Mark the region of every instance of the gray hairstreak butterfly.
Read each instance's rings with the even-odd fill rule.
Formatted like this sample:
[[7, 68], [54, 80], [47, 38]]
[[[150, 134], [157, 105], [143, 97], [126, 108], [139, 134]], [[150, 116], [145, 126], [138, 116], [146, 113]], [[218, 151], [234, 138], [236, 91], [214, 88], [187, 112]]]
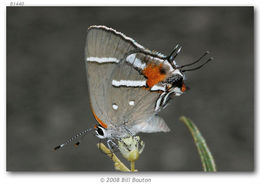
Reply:
[[[168, 57], [162, 54], [145, 48], [129, 37], [113, 29], [103, 26], [90, 26], [88, 30], [86, 46], [85, 50], [87, 75], [91, 106], [93, 114], [98, 123], [92, 128], [86, 130], [78, 134], [59, 146], [55, 147], [55, 150], [60, 148], [69, 143], [78, 137], [84, 135], [89, 131], [95, 131], [95, 135], [100, 139], [117, 140], [130, 136], [133, 136], [140, 132], [146, 133], [161, 132], [168, 132], [170, 129], [162, 118], [157, 115], [159, 111], [166, 107], [170, 99], [174, 96], [181, 96], [186, 89], [184, 82], [184, 71], [192, 71], [200, 68], [213, 59], [210, 58], [200, 65], [196, 67], [189, 67], [201, 61], [209, 52], [204, 53], [199, 59], [186, 65], [178, 66], [175, 60], [182, 48], [177, 45]], [[80, 144], [77, 141], [76, 145]]]

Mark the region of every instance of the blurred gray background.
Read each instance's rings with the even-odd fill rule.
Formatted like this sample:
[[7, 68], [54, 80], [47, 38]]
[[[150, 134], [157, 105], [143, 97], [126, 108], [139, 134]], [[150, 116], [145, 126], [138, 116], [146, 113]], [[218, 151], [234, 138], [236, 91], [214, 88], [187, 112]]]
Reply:
[[94, 135], [87, 135], [81, 145], [76, 149], [72, 144], [54, 153], [53, 147], [63, 142], [77, 133], [87, 128], [93, 127], [96, 122], [90, 110], [84, 58], [84, 48], [87, 29], [90, 25], [105, 25], [113, 28], [133, 38], [147, 48], [156, 50], [167, 55], [178, 42], [184, 47], [177, 59], [178, 65], [194, 61], [207, 50], [211, 51], [211, 55], [216, 59], [201, 70], [186, 73], [187, 79], [186, 83], [191, 89], [181, 96], [171, 101], [171, 104], [159, 114], [165, 119], [172, 131], [168, 133], [140, 134], [146, 145], [143, 153], [135, 166], [140, 171], [202, 171], [201, 163], [191, 136], [184, 124], [179, 121], [179, 117], [184, 115], [190, 118], [196, 123], [206, 140], [214, 156], [219, 171], [254, 171], [254, 11], [253, 7], [149, 7], [98, 7], [34, 7], [12, 8], [8, 7], [7, 12], [7, 170], [12, 171], [110, 171], [114, 170], [112, 161], [97, 149], [96, 144], [99, 140]]

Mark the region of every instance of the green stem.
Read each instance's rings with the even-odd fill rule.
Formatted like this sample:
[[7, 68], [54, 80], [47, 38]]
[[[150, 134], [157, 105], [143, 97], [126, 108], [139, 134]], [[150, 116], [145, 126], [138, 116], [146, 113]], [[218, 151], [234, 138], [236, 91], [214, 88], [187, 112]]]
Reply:
[[187, 127], [191, 133], [198, 151], [202, 164], [203, 170], [206, 172], [217, 172], [216, 167], [214, 159], [206, 143], [205, 139], [204, 139], [196, 125], [189, 119], [184, 116], [183, 115], [180, 119]]
[[130, 162], [131, 172], [135, 172], [135, 161], [132, 161]]

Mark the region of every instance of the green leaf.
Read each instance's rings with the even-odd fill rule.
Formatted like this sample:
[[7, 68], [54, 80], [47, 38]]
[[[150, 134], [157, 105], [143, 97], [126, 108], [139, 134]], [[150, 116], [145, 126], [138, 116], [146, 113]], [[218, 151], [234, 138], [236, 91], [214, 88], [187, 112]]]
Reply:
[[196, 125], [189, 119], [184, 116], [181, 116], [180, 119], [188, 128], [191, 133], [198, 151], [202, 164], [203, 170], [206, 172], [217, 172], [216, 167], [214, 159], [207, 145], [205, 140], [198, 129]]

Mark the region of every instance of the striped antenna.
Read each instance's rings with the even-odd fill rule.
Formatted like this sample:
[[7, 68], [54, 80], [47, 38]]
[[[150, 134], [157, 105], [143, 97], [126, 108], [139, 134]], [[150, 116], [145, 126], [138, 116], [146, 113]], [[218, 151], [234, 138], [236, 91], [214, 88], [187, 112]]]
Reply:
[[[93, 129], [94, 128], [90, 128], [85, 130], [81, 132], [80, 132], [74, 136], [69, 139], [64, 143], [55, 147], [54, 149], [55, 151], [61, 148], [70, 143], [76, 139], [82, 136], [87, 135], [85, 134]], [[81, 143], [79, 141], [75, 143], [75, 146], [77, 146]]]

